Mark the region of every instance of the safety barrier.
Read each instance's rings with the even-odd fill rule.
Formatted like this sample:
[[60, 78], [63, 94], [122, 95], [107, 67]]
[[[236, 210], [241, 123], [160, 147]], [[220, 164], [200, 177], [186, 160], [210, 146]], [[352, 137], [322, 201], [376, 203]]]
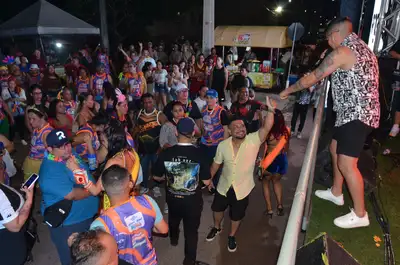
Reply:
[[298, 246], [298, 238], [303, 221], [303, 229], [305, 230], [308, 220], [309, 215], [313, 180], [319, 139], [321, 129], [323, 121], [323, 115], [328, 81], [327, 77], [323, 82], [322, 89], [316, 113], [312, 130], [305, 154], [299, 179], [293, 201], [281, 248], [278, 260], [277, 265], [294, 265], [296, 260], [296, 254]]

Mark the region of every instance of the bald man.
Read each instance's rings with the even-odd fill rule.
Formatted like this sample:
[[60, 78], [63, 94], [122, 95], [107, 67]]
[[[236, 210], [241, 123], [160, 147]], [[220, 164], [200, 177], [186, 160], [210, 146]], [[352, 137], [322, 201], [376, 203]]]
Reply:
[[96, 230], [92, 230], [85, 232], [79, 233], [75, 233], [70, 236], [68, 240], [68, 244], [71, 249], [71, 258], [72, 262], [71, 265], [126, 265], [131, 264], [123, 260], [118, 258], [118, 251], [117, 244], [114, 238], [109, 234], [102, 230], [98, 229]]
[[330, 23], [325, 33], [329, 44], [333, 50], [324, 60], [317, 69], [280, 93], [282, 99], [287, 98], [289, 94], [308, 88], [324, 78], [332, 74], [331, 86], [334, 103], [334, 110], [337, 114], [333, 137], [330, 147], [334, 176], [333, 187], [326, 190], [318, 190], [314, 193], [319, 198], [330, 201], [339, 206], [344, 205], [342, 190], [343, 181], [346, 180], [354, 205], [350, 213], [335, 219], [333, 224], [342, 228], [352, 228], [369, 226], [368, 214], [365, 210], [364, 195], [364, 185], [362, 176], [357, 167], [357, 162], [367, 137], [373, 129], [379, 126], [380, 113], [379, 92], [379, 71], [376, 57], [368, 47], [352, 30], [352, 24], [348, 18], [338, 18]]

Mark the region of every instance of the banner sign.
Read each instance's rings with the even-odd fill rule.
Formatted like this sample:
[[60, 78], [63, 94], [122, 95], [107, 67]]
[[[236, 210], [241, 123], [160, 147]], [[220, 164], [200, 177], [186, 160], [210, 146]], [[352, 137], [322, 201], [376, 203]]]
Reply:
[[235, 37], [233, 41], [235, 44], [235, 46], [251, 46], [251, 35], [249, 34], [240, 34]]

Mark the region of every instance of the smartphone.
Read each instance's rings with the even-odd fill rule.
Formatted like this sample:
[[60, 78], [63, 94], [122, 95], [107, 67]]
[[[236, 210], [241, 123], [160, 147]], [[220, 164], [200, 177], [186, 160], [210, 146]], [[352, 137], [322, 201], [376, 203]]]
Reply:
[[32, 187], [39, 178], [39, 175], [35, 174], [32, 174], [22, 185], [22, 187], [25, 187], [29, 189]]

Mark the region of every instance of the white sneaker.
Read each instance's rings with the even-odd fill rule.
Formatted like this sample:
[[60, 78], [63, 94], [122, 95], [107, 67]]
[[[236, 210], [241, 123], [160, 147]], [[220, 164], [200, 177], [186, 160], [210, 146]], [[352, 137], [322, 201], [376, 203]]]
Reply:
[[297, 133], [293, 131], [291, 131], [291, 137], [296, 137], [297, 135]]
[[394, 125], [391, 130], [389, 136], [394, 137], [396, 137], [400, 131], [400, 129], [398, 125], [396, 125], [398, 126]]
[[340, 206], [344, 205], [344, 201], [343, 194], [339, 196], [332, 195], [331, 188], [330, 188], [326, 190], [316, 190], [315, 193], [316, 196], [322, 199], [330, 201], [339, 206]]
[[299, 139], [302, 139], [302, 134], [299, 132], [297, 135], [298, 140]]
[[155, 198], [163, 196], [162, 195], [159, 187], [154, 187], [153, 190], [153, 194]]
[[24, 140], [21, 140], [22, 145], [26, 146], [27, 145], [29, 144]]
[[370, 222], [369, 221], [368, 214], [366, 211], [364, 217], [358, 217], [355, 213], [353, 209], [349, 209], [351, 210], [351, 212], [335, 219], [334, 222], [335, 225], [341, 228], [347, 229], [351, 228], [364, 227], [369, 226]]
[[142, 187], [140, 189], [140, 194], [147, 194], [149, 190], [148, 188]]

